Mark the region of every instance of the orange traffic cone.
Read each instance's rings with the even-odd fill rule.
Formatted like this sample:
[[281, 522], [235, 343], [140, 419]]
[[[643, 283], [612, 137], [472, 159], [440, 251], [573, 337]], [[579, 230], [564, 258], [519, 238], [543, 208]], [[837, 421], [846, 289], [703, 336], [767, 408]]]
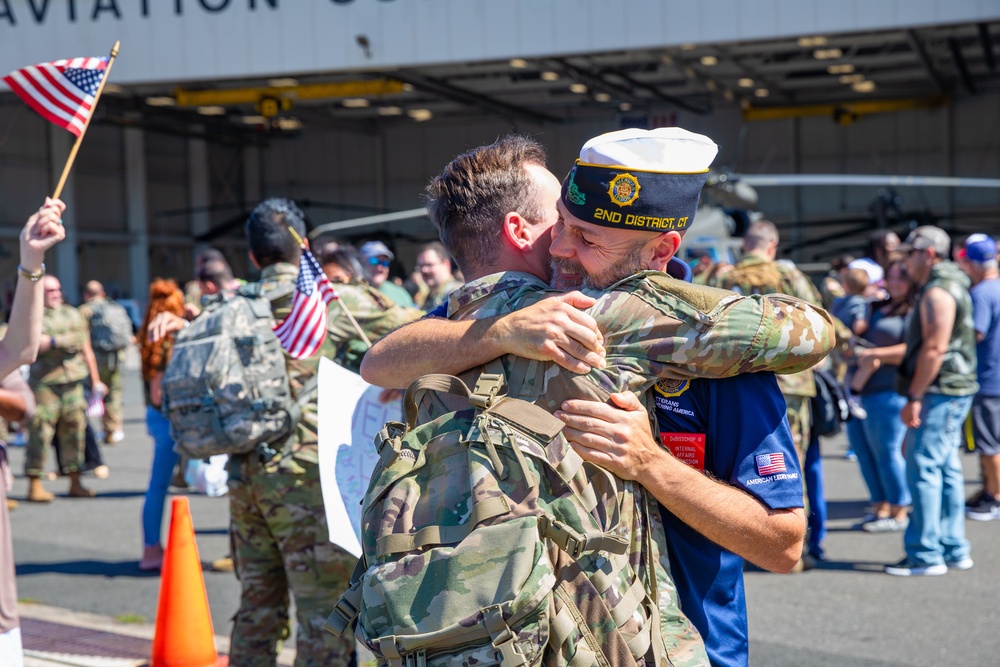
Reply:
[[150, 667], [214, 667], [218, 661], [214, 640], [214, 631], [187, 497], [175, 497], [172, 501], [170, 531], [161, 571], [161, 581]]

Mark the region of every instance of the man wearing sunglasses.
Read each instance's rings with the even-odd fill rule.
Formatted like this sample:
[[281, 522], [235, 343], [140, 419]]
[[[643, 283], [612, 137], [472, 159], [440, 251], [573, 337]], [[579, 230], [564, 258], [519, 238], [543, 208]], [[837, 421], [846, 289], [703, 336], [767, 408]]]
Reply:
[[412, 308], [415, 304], [407, 291], [389, 279], [389, 268], [394, 257], [392, 252], [382, 241], [368, 241], [361, 246], [360, 251], [365, 269], [368, 275], [368, 279], [371, 285], [387, 296], [400, 306]]

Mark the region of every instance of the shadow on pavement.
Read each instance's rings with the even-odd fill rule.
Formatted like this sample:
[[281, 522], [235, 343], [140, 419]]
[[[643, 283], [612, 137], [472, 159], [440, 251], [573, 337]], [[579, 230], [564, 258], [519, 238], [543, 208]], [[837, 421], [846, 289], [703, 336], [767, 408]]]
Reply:
[[17, 563], [16, 568], [16, 576], [28, 576], [42, 574], [63, 574], [74, 575], [116, 577], [151, 578], [159, 577], [159, 571], [141, 571], [138, 567], [138, 560], [116, 561], [79, 560], [75, 561], [69, 561], [45, 563]]

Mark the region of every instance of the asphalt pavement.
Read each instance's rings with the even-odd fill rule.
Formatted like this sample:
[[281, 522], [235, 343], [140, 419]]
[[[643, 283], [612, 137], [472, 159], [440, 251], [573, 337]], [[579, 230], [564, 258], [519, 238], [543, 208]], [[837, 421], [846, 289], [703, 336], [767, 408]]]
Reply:
[[[1000, 522], [967, 522], [975, 568], [930, 578], [897, 578], [882, 574], [881, 567], [902, 557], [900, 534], [870, 534], [850, 529], [865, 511], [865, 491], [855, 463], [843, 458], [847, 442], [842, 435], [823, 440], [823, 448], [830, 521], [826, 547], [828, 558], [817, 569], [796, 575], [780, 576], [748, 569], [746, 576], [752, 665], [761, 667], [810, 666], [859, 666], [896, 667], [941, 664], [983, 666], [1000, 664], [995, 637], [996, 574], [1000, 571]], [[144, 407], [135, 354], [126, 369], [125, 441], [103, 449], [111, 474], [107, 479], [86, 478], [86, 483], [98, 492], [92, 500], [66, 498], [66, 479], [44, 483], [57, 497], [53, 504], [39, 505], [24, 502], [11, 514], [19, 596], [26, 616], [75, 627], [101, 628], [126, 635], [151, 636], [157, 605], [160, 577], [137, 569], [141, 548], [140, 514], [151, 461], [152, 443], [145, 430]], [[228, 499], [190, 494], [191, 509], [201, 561], [208, 562], [228, 554]], [[215, 632], [223, 645], [238, 605], [239, 585], [232, 573], [204, 572]], [[11, 497], [22, 501], [28, 485], [23, 477], [23, 449], [12, 448], [12, 465], [17, 477]], [[962, 456], [969, 495], [975, 490], [979, 464], [974, 456]], [[68, 633], [44, 626], [58, 635]]]

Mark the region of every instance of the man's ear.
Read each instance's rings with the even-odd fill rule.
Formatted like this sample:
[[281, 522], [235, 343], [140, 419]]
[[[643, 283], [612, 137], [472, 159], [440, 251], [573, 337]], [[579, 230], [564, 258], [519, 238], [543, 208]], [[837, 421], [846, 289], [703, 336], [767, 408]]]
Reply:
[[520, 252], [528, 251], [535, 240], [528, 222], [518, 212], [508, 212], [504, 218], [502, 229], [504, 241]]
[[681, 235], [676, 231], [670, 231], [659, 235], [652, 240], [650, 247], [651, 254], [648, 266], [653, 267], [665, 267], [673, 256], [677, 253], [682, 239]]

